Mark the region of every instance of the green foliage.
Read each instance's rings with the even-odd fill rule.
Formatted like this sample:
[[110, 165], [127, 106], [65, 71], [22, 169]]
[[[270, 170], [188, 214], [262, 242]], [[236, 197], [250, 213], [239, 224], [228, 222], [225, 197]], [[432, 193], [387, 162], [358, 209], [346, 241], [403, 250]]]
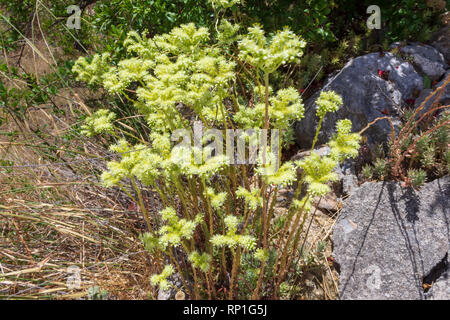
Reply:
[[316, 152], [312, 152], [310, 156], [306, 157], [305, 159], [298, 162], [298, 165], [305, 170], [305, 180], [308, 184], [308, 190], [312, 195], [317, 196], [322, 196], [326, 194], [331, 191], [331, 189], [327, 182], [332, 181], [336, 181], [338, 178], [337, 174], [333, 171], [337, 165], [337, 161], [330, 157], [320, 157]]
[[288, 29], [277, 32], [270, 41], [265, 37], [264, 32], [260, 26], [256, 26], [248, 28], [248, 32], [239, 43], [239, 58], [265, 73], [271, 74], [282, 65], [289, 63], [298, 63], [306, 43], [292, 32]]
[[169, 245], [175, 247], [181, 245], [183, 239], [190, 240], [193, 236], [195, 230], [198, 224], [202, 221], [203, 217], [201, 214], [197, 215], [193, 220], [179, 219], [174, 209], [169, 206], [160, 212], [162, 221], [166, 224], [160, 228], [159, 233], [160, 237], [159, 242], [162, 247], [165, 248]]
[[326, 113], [331, 112], [336, 112], [342, 106], [343, 102], [341, 97], [334, 92], [332, 91], [322, 91], [319, 97], [316, 102], [317, 106], [316, 114], [319, 119], [324, 117]]
[[448, 151], [445, 151], [444, 156], [444, 161], [446, 168], [447, 172], [450, 172], [450, 150], [446, 150]]
[[212, 4], [214, 8], [221, 8], [226, 9], [231, 7], [241, 2], [241, 0], [210, 0], [208, 1]]
[[[29, 21], [31, 14], [35, 4], [35, 0], [14, 1], [4, 0], [0, 0], [0, 5], [2, 8], [0, 13], [6, 17], [12, 24], [20, 29], [22, 29], [26, 22]], [[15, 48], [18, 40], [20, 40], [20, 36], [18, 32], [12, 28], [9, 29], [13, 29], [5, 33], [3, 31], [0, 36], [1, 38], [0, 47], [5, 50], [11, 50]]]
[[206, 273], [210, 269], [212, 257], [209, 254], [205, 253], [200, 254], [196, 251], [194, 251], [189, 255], [188, 259], [192, 264], [195, 267]]
[[238, 246], [249, 251], [254, 250], [256, 246], [256, 240], [253, 236], [247, 235], [242, 235], [236, 234], [237, 230], [238, 220], [236, 216], [229, 215], [224, 218], [224, 222], [227, 232], [223, 235], [214, 235], [211, 239], [211, 243], [215, 246], [220, 248], [223, 247], [227, 247], [231, 249], [235, 249]]
[[358, 155], [358, 151], [359, 145], [361, 139], [360, 135], [355, 133], [351, 133], [352, 125], [351, 121], [347, 119], [343, 120], [340, 120], [337, 122], [336, 129], [337, 132], [329, 143], [332, 150], [331, 157], [339, 161], [349, 158], [354, 158]]
[[411, 39], [422, 41], [426, 41], [432, 31], [436, 29], [437, 25], [436, 22], [438, 15], [447, 9], [448, 11], [448, 1], [446, 5], [444, 1], [437, 1], [445, 4], [442, 6], [432, 6], [428, 5], [431, 1], [402, 0], [394, 3], [392, 1], [384, 0], [379, 0], [377, 1], [365, 1], [365, 3], [375, 4], [380, 6], [382, 17], [386, 25], [387, 37], [392, 41], [399, 41]]
[[[305, 89], [313, 79], [318, 82], [324, 74], [342, 65], [348, 57], [368, 48], [370, 32], [365, 29], [366, 7], [373, 1], [321, 0], [294, 1], [216, 0], [205, 1], [183, 0], [167, 1], [128, 0], [96, 1], [93, 15], [83, 12], [82, 30], [68, 32], [65, 28], [66, 10], [71, 1], [0, 1], [8, 25], [1, 37], [1, 49], [12, 50], [31, 33], [36, 33], [33, 17], [38, 13], [44, 32], [52, 31], [49, 40], [57, 41], [64, 53], [75, 53], [83, 47], [103, 52], [88, 58], [80, 57], [72, 68], [70, 62], [56, 66], [58, 72], [37, 79], [36, 75], [21, 73], [5, 64], [0, 69], [11, 78], [24, 80], [24, 88], [9, 88], [0, 82], [0, 106], [13, 116], [22, 115], [30, 108], [49, 103], [63, 86], [59, 80], [69, 78], [71, 68], [79, 80], [94, 88], [104, 88], [109, 96], [80, 129], [87, 137], [102, 133], [116, 142], [109, 149], [118, 155], [118, 160], [110, 161], [101, 177], [104, 186], [121, 188], [140, 206], [149, 230], [140, 236], [160, 272], [150, 278], [151, 284], [164, 290], [171, 287], [170, 277], [177, 271], [183, 281], [183, 289], [193, 298], [215, 297], [218, 287], [229, 283], [229, 298], [289, 297], [299, 291], [294, 279], [285, 276], [288, 271], [302, 272], [293, 263], [304, 221], [312, 208], [312, 197], [326, 195], [337, 176], [334, 170], [339, 163], [358, 154], [360, 136], [351, 132], [352, 123], [343, 119], [336, 124], [337, 131], [329, 143], [331, 155], [322, 157], [314, 152], [300, 162], [285, 161], [274, 167], [274, 162], [293, 141], [292, 123], [303, 118], [304, 108], [298, 86]], [[258, 152], [257, 163], [235, 166], [227, 156], [214, 154], [206, 137], [193, 149], [189, 142], [181, 146], [171, 139], [180, 130], [189, 129], [195, 120], [200, 120], [205, 130], [214, 129], [222, 133], [232, 129], [280, 129], [281, 142], [278, 154], [270, 147]], [[425, 37], [436, 25], [437, 10], [427, 9], [423, 3], [405, 0], [398, 6], [386, 1], [379, 2], [386, 31], [377, 41], [385, 43], [423, 33]], [[448, 131], [445, 126], [418, 140], [416, 150], [402, 165], [409, 161], [408, 178], [418, 187], [427, 177], [449, 171]], [[335, 92], [323, 92], [317, 101], [319, 122], [314, 145], [327, 112], [337, 112], [343, 101]], [[290, 185], [299, 182], [287, 216], [275, 217], [273, 206], [279, 189]], [[142, 198], [141, 185], [157, 191], [165, 208], [158, 213], [149, 213]], [[391, 174], [391, 164], [380, 156], [373, 167], [365, 167], [365, 176], [383, 179]], [[132, 127], [118, 127], [118, 120], [136, 114], [143, 117], [145, 123], [127, 122]], [[400, 146], [404, 152], [427, 128], [421, 127]], [[258, 132], [246, 135], [246, 142], [258, 142], [263, 135]], [[312, 255], [303, 259], [303, 265], [312, 264]], [[194, 290], [187, 285], [186, 279], [195, 283]], [[99, 288], [92, 290], [91, 297], [98, 294]], [[306, 186], [306, 195], [301, 194], [302, 186]], [[306, 42], [314, 45], [306, 51]]]

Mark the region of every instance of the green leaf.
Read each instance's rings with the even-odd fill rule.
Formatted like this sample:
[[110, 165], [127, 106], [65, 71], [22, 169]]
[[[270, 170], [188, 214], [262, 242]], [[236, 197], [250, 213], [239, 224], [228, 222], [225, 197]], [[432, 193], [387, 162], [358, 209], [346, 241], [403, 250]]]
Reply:
[[423, 79], [423, 85], [424, 89], [431, 89], [431, 80], [426, 74]]

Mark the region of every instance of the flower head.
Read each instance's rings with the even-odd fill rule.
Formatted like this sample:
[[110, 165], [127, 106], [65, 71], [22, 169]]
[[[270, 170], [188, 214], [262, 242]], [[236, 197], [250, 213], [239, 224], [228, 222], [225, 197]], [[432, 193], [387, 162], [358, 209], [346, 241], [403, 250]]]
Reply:
[[303, 53], [303, 49], [306, 44], [303, 40], [291, 31], [287, 29], [277, 32], [270, 41], [265, 37], [264, 32], [260, 26], [256, 25], [255, 26], [248, 28], [248, 33], [239, 43], [239, 48], [240, 50], [239, 57], [250, 64], [262, 70], [267, 73], [273, 73], [278, 67], [287, 63], [298, 62]]
[[188, 259], [193, 265], [194, 267], [198, 268], [204, 272], [208, 271], [210, 267], [212, 258], [209, 254], [206, 253], [200, 254], [196, 251], [194, 251], [189, 255]]
[[111, 133], [115, 130], [112, 122], [116, 118], [116, 114], [106, 109], [100, 109], [91, 116], [86, 118], [85, 122], [86, 124], [81, 127], [81, 133], [89, 137], [90, 137], [96, 134], [103, 133]]
[[256, 246], [256, 240], [253, 236], [247, 235], [240, 235], [236, 234], [237, 230], [238, 222], [237, 216], [229, 215], [225, 217], [224, 221], [227, 231], [225, 235], [214, 235], [210, 240], [213, 245], [217, 247], [227, 247], [231, 249], [235, 249], [238, 246], [247, 250], [254, 250]]
[[317, 117], [322, 118], [329, 112], [335, 112], [339, 110], [343, 103], [342, 99], [336, 92], [332, 91], [322, 91], [319, 97], [316, 101], [317, 109], [316, 108], [316, 113]]
[[358, 155], [360, 144], [361, 136], [357, 133], [351, 133], [352, 123], [349, 119], [345, 119], [337, 122], [337, 134], [333, 137], [329, 143], [331, 150], [331, 156], [335, 159], [340, 162], [348, 158], [354, 158]]
[[182, 240], [184, 239], [188, 240], [191, 239], [197, 226], [201, 222], [202, 218], [201, 214], [197, 215], [193, 220], [180, 219], [177, 215], [175, 209], [168, 207], [160, 211], [161, 218], [166, 224], [161, 227], [159, 231], [160, 236], [159, 241], [162, 247], [166, 247], [170, 245], [175, 246], [180, 245]]
[[237, 197], [242, 198], [243, 198], [251, 210], [255, 210], [259, 207], [262, 207], [262, 198], [260, 195], [260, 190], [256, 188], [250, 190], [250, 191], [245, 188], [241, 186], [237, 189], [236, 193]]
[[304, 159], [298, 162], [298, 165], [303, 168], [305, 172], [305, 176], [304, 180], [308, 185], [308, 191], [312, 193], [315, 196], [322, 196], [326, 194], [331, 191], [330, 187], [326, 184], [329, 182], [335, 181], [338, 179], [338, 175], [334, 171], [337, 165], [337, 161], [328, 156], [320, 157], [318, 153], [313, 152]]
[[167, 278], [171, 276], [175, 271], [172, 265], [166, 265], [161, 274], [155, 274], [150, 277], [150, 281], [153, 286], [159, 286], [160, 290], [167, 290], [170, 288], [170, 284]]

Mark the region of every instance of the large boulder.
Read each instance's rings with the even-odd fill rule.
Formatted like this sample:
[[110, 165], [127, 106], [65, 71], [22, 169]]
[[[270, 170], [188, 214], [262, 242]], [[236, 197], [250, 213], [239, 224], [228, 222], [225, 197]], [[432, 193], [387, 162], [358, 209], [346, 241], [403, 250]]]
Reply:
[[[430, 279], [438, 266], [446, 265], [449, 251], [450, 205], [450, 178], [448, 176], [426, 184], [419, 190], [403, 188], [396, 182], [367, 182], [351, 193], [344, 203], [333, 232], [333, 255], [340, 269], [339, 287], [341, 299], [424, 299], [428, 296], [424, 293], [424, 278]], [[440, 278], [435, 281], [436, 288], [431, 288], [431, 298], [450, 299], [447, 278]]]
[[450, 300], [450, 264], [448, 263], [449, 255], [447, 253], [447, 262], [445, 266], [443, 263], [443, 269], [438, 271], [439, 275], [432, 285], [430, 289], [426, 295], [428, 299], [433, 300]]
[[[394, 126], [399, 125], [399, 119], [396, 115], [408, 99], [414, 99], [416, 92], [423, 90], [423, 78], [415, 70], [412, 64], [388, 52], [384, 54], [372, 53], [350, 60], [336, 75], [329, 77], [321, 91], [316, 92], [312, 97], [305, 101], [305, 118], [295, 125], [296, 138], [299, 145], [304, 148], [310, 147], [314, 136], [317, 124], [317, 118], [315, 114], [316, 107], [315, 102], [322, 91], [335, 90], [343, 99], [344, 105], [338, 112], [326, 115], [321, 132], [318, 143], [326, 143], [335, 130], [335, 124], [338, 119], [349, 118], [353, 123], [353, 130], [358, 131], [377, 118], [388, 114], [392, 116]], [[380, 120], [373, 125], [366, 132], [369, 144], [385, 142], [392, 130], [388, 120]]]
[[[436, 106], [441, 105], [445, 105], [450, 104], [450, 84], [443, 88], [443, 92], [440, 94], [437, 93], [426, 102], [423, 107], [423, 111], [421, 114], [429, 110], [432, 105], [436, 103]], [[450, 69], [445, 75], [441, 81], [435, 85], [433, 89], [425, 89], [421, 92], [419, 96], [415, 101], [415, 107], [419, 107], [432, 92], [443, 85], [448, 78], [449, 80], [450, 74]]]
[[448, 67], [442, 54], [437, 50], [431, 46], [417, 43], [412, 43], [407, 45], [400, 48], [400, 51], [404, 54], [412, 58], [415, 67], [423, 74], [428, 76], [432, 80], [438, 81], [442, 76], [445, 72]]
[[446, 61], [450, 63], [450, 26], [447, 26], [434, 33], [430, 38], [431, 44], [434, 47], [442, 53]]

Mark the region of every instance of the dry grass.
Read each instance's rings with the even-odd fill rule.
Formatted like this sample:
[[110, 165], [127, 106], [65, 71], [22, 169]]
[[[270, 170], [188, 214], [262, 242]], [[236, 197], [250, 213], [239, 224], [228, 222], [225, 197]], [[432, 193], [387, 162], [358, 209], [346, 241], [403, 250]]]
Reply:
[[[35, 136], [31, 130], [20, 131], [11, 142], [4, 139], [0, 143], [0, 158], [14, 165], [27, 163], [40, 165], [36, 167], [0, 168], [0, 298], [16, 299], [81, 298], [86, 296], [88, 287], [97, 285], [111, 293], [109, 298], [126, 299], [150, 298], [154, 294], [149, 287], [148, 278], [152, 272], [150, 260], [138, 237], [144, 228], [143, 220], [135, 205], [119, 190], [107, 190], [99, 186], [97, 175], [104, 166], [104, 161], [84, 161], [96, 156], [103, 156], [107, 153], [101, 146], [81, 138], [72, 140], [69, 145], [61, 145], [56, 149], [49, 148], [58, 137], [51, 126], [47, 126], [50, 132], [44, 138]], [[77, 266], [81, 269], [82, 287], [69, 291], [67, 283], [69, 266]], [[149, 208], [158, 209], [157, 200], [149, 190], [147, 196]], [[0, 126], [0, 131], [14, 130], [13, 122], [9, 122], [6, 128]], [[55, 166], [50, 156], [57, 157], [57, 161], [68, 164]], [[74, 155], [71, 150], [77, 150], [81, 145], [85, 152]], [[49, 122], [56, 121], [50, 114]], [[34, 126], [31, 120], [29, 126]]]
[[[99, 185], [97, 175], [105, 166], [105, 160], [92, 161], [92, 157], [104, 157], [109, 154], [101, 143], [81, 137], [73, 126], [79, 119], [76, 111], [89, 112], [83, 101], [96, 96], [85, 89], [65, 88], [52, 98], [51, 103], [29, 108], [19, 115], [13, 113], [7, 108], [0, 108], [0, 117], [5, 120], [0, 127], [0, 166], [12, 165], [12, 168], [0, 168], [0, 299], [67, 299], [86, 298], [88, 288], [95, 285], [107, 290], [111, 299], [142, 299], [154, 297], [155, 292], [150, 288], [148, 278], [153, 272], [149, 255], [144, 250], [138, 235], [144, 230], [143, 221], [137, 207], [119, 190], [106, 190]], [[44, 37], [39, 33], [34, 38], [23, 42], [23, 47], [12, 53], [3, 53], [2, 61], [21, 70], [35, 74], [37, 79], [43, 75], [55, 70], [54, 56], [58, 56], [58, 49], [49, 46]], [[75, 266], [80, 267], [81, 287], [70, 289], [68, 267]], [[1, 80], [9, 88], [21, 89], [27, 84], [22, 81], [10, 79], [7, 74], [0, 74]], [[158, 210], [158, 200], [151, 191], [147, 191], [148, 207]], [[55, 113], [55, 108], [63, 113]], [[30, 167], [20, 167], [29, 163]]]

